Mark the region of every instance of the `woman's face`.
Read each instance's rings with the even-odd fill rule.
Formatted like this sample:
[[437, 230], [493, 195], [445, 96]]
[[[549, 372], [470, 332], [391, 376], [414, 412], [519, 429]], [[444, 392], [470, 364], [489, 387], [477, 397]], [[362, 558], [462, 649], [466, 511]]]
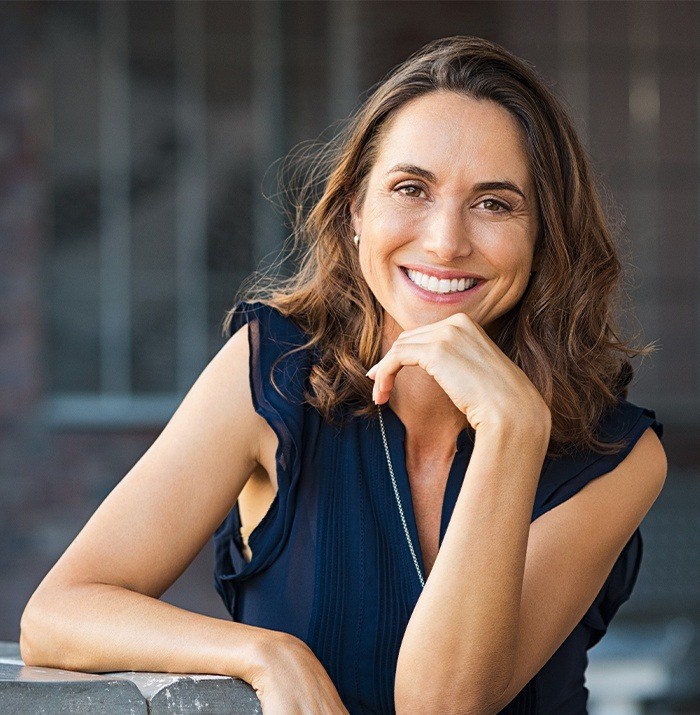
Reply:
[[[391, 119], [370, 173], [363, 206], [352, 205], [353, 227], [360, 236], [359, 259], [363, 276], [386, 313], [399, 324], [390, 330], [398, 332], [441, 320], [459, 311], [467, 313], [493, 337], [496, 320], [516, 305], [526, 289], [533, 266], [533, 252], [538, 230], [536, 199], [520, 127], [507, 110], [491, 100], [477, 100], [441, 89], [409, 101]], [[482, 277], [473, 289], [461, 292], [437, 293], [430, 291], [469, 287], [468, 282], [448, 283], [447, 269], [459, 276], [474, 274]], [[412, 276], [425, 285], [425, 279], [413, 273], [413, 269], [435, 278], [422, 288], [410, 280], [406, 267], [412, 267]], [[443, 270], [443, 284], [437, 282]]]

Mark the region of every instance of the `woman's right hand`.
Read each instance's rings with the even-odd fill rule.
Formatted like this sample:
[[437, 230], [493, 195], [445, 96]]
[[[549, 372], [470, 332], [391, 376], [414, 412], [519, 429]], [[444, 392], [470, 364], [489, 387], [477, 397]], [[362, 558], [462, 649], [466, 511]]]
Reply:
[[325, 669], [309, 646], [302, 640], [290, 634], [275, 631], [273, 635], [266, 637], [260, 647], [256, 665], [248, 675], [247, 680], [255, 690], [260, 701], [264, 715], [328, 715], [334, 713], [341, 715], [350, 715]]

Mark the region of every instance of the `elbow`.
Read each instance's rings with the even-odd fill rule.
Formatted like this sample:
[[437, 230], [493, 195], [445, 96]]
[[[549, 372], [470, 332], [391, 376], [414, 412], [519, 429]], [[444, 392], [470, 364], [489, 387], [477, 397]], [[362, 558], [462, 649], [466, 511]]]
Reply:
[[442, 715], [496, 715], [500, 712], [501, 708], [485, 701], [473, 699], [466, 700], [462, 698], [451, 700], [439, 699], [441, 700], [432, 700], [422, 696], [412, 700], [396, 698], [395, 703], [396, 715], [415, 715], [428, 712], [438, 712]]
[[410, 715], [428, 712], [438, 712], [445, 715], [496, 715], [502, 710], [504, 698], [511, 680], [511, 672], [502, 661], [489, 664], [483, 655], [470, 661], [477, 664], [467, 665], [465, 657], [458, 658], [463, 667], [456, 667], [455, 658], [446, 658], [443, 663], [437, 663], [432, 659], [410, 659], [400, 651], [394, 685], [394, 702], [397, 715]]
[[503, 709], [503, 701], [500, 691], [492, 685], [482, 688], [471, 687], [469, 688], [443, 687], [437, 693], [433, 683], [425, 687], [420, 687], [420, 683], [415, 683], [410, 689], [406, 687], [396, 687], [395, 692], [395, 708], [397, 715], [414, 715], [427, 712], [439, 712], [443, 715], [496, 715]]
[[37, 634], [42, 631], [37, 625], [36, 610], [27, 603], [20, 619], [20, 630], [19, 641], [20, 655], [23, 662], [26, 666], [31, 666], [46, 665], [46, 663], [41, 661], [39, 644], [36, 640]]
[[45, 667], [75, 669], [67, 666], [64, 659], [66, 648], [60, 633], [61, 619], [56, 617], [45, 604], [44, 595], [36, 592], [32, 596], [24, 609], [20, 619], [20, 628], [19, 645], [21, 658], [26, 666], [38, 666]]
[[420, 713], [432, 712], [441, 714], [451, 712], [445, 708], [444, 697], [436, 698], [425, 692], [413, 693], [401, 692], [397, 690], [394, 697], [395, 715], [417, 715]]

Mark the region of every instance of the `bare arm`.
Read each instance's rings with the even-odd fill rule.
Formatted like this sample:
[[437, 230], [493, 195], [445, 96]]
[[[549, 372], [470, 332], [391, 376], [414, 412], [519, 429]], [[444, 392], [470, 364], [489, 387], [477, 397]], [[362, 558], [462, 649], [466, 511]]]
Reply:
[[106, 498], [30, 598], [20, 621], [20, 648], [25, 664], [98, 672], [128, 670], [219, 673], [248, 679], [250, 669], [259, 666], [262, 642], [293, 638], [286, 634], [193, 613], [158, 600], [194, 559], [229, 512], [257, 463], [261, 431], [269, 426], [254, 410], [248, 378], [248, 325], [244, 325], [224, 346], [204, 370], [155, 442]]
[[[529, 434], [520, 428], [488, 429], [482, 428], [477, 431], [473, 453], [441, 548], [405, 631], [398, 658], [395, 691], [397, 712], [411, 712], [411, 702], [419, 698], [445, 713], [447, 707], [441, 699], [454, 692], [461, 694], [460, 712], [485, 712], [484, 703], [491, 697], [504, 691], [511, 677], [517, 642], [519, 614], [531, 513], [539, 474], [546, 454], [548, 434]], [[423, 674], [419, 684], [414, 675], [419, 671]], [[428, 659], [425, 644], [430, 644]]]
[[[409, 712], [417, 700], [443, 712], [490, 714], [501, 712], [542, 668], [578, 624], [604, 584], [620, 553], [658, 496], [666, 476], [667, 463], [663, 448], [653, 429], [649, 427], [617, 468], [597, 478], [567, 501], [529, 523], [536, 483], [547, 445], [535, 437], [524, 441], [514, 430], [504, 433], [478, 431], [472, 459], [441, 549], [407, 627], [398, 658], [395, 692], [398, 712]], [[430, 658], [425, 658], [425, 643], [430, 643]], [[414, 674], [420, 671], [424, 677], [418, 682]]]
[[266, 665], [264, 659], [271, 647], [273, 638], [279, 637], [280, 644], [292, 637], [285, 634], [190, 612], [154, 598], [118, 586], [91, 583], [46, 587], [22, 617], [20, 645], [24, 664], [90, 672], [107, 672], [127, 670], [184, 673], [208, 673], [240, 677], [250, 684]]

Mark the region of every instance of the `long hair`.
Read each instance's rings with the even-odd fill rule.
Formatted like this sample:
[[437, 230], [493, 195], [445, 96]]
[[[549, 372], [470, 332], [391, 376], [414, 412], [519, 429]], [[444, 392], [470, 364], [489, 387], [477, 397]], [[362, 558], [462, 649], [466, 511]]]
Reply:
[[[613, 313], [620, 296], [621, 260], [597, 193], [588, 158], [566, 109], [527, 63], [495, 43], [474, 36], [455, 36], [431, 41], [386, 75], [333, 139], [314, 146], [294, 176], [299, 185], [294, 191], [289, 214], [292, 227], [290, 256], [298, 256], [298, 266], [288, 278], [258, 270], [243, 281], [235, 299], [258, 300], [291, 318], [310, 338], [301, 349], [315, 348], [306, 400], [332, 423], [347, 410], [356, 416], [376, 414], [371, 381], [364, 373], [380, 359], [383, 310], [362, 276], [352, 230], [350, 207], [353, 198], [362, 206], [368, 178], [389, 120], [408, 100], [439, 90], [450, 90], [472, 98], [493, 100], [508, 110], [521, 126], [537, 197], [540, 230], [534, 247], [540, 262], [519, 303], [500, 319], [496, 344], [529, 377], [551, 410], [552, 422], [548, 457], [585, 448], [606, 454], [617, 452], [624, 443], [600, 441], [596, 428], [605, 412], [625, 396], [634, 371], [628, 358], [650, 353], [656, 346], [634, 347], [620, 337]], [[223, 332], [230, 330], [233, 307], [224, 318]]]

